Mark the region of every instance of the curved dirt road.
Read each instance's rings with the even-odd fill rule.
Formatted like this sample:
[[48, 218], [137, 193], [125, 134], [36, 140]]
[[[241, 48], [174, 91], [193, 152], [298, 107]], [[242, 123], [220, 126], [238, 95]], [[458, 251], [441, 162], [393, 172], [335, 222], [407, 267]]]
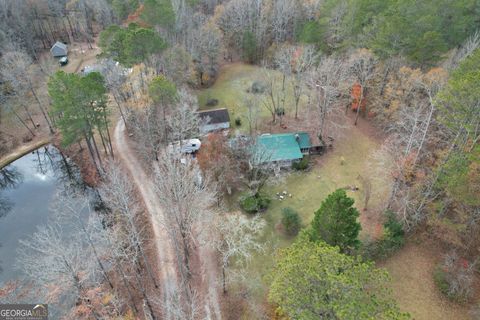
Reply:
[[[120, 119], [115, 128], [113, 142], [117, 151], [117, 156], [129, 172], [144, 202], [152, 225], [158, 260], [157, 260], [159, 275], [159, 279], [163, 288], [163, 302], [166, 303], [165, 294], [177, 292], [178, 286], [178, 280], [176, 270], [174, 252], [167, 232], [162, 221], [165, 221], [161, 205], [157, 198], [151, 178], [145, 172], [137, 159], [135, 154], [128, 144], [128, 140], [125, 136], [125, 123]], [[200, 247], [199, 250], [204, 285], [201, 291], [200, 295], [203, 299], [203, 303], [205, 312], [205, 318], [210, 319], [221, 320], [221, 314], [214, 271], [216, 267], [214, 263], [212, 250], [205, 247]], [[175, 318], [170, 314], [166, 314], [166, 319]], [[165, 312], [171, 311], [170, 308], [163, 308]]]
[[[167, 233], [161, 224], [158, 219], [164, 216], [155, 194], [151, 179], [146, 174], [129, 145], [125, 135], [125, 125], [122, 120], [119, 120], [115, 128], [113, 142], [117, 151], [117, 155], [126, 170], [128, 170], [143, 200], [148, 213], [147, 217], [150, 219], [152, 226], [158, 260], [154, 265], [159, 277], [160, 284], [163, 289], [163, 300], [165, 303], [165, 294], [168, 292], [175, 292], [177, 287], [178, 282], [173, 253]], [[170, 315], [166, 315], [166, 319], [174, 318]], [[162, 308], [167, 310], [170, 308]]]

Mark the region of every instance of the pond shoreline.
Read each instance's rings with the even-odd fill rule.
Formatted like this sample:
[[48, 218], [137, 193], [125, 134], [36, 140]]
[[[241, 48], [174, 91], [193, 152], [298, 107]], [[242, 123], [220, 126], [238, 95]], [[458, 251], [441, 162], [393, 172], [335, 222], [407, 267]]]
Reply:
[[50, 137], [46, 137], [34, 142], [22, 145], [16, 148], [11, 152], [5, 156], [1, 158], [0, 159], [0, 169], [2, 169], [10, 164], [16, 160], [17, 160], [27, 154], [34, 151], [39, 148], [51, 143], [51, 141]]

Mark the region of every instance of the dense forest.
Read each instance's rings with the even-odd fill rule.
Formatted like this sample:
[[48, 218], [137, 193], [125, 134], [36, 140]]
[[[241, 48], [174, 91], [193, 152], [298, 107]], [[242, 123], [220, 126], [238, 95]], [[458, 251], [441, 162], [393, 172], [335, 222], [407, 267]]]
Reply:
[[[389, 273], [380, 267], [407, 245], [425, 241], [435, 255], [435, 267], [429, 274], [440, 298], [464, 309], [474, 319], [480, 318], [480, 197], [480, 0], [34, 0], [0, 1], [0, 142], [0, 157], [33, 140], [48, 139], [79, 164], [94, 194], [60, 191], [53, 209], [58, 217], [23, 242], [17, 262], [26, 273], [22, 283], [8, 283], [0, 291], [0, 302], [26, 302], [33, 297], [49, 303], [55, 319], [406, 319], [419, 317], [391, 294]], [[355, 185], [333, 182], [325, 189], [318, 188], [318, 199], [305, 196], [301, 203], [314, 202], [315, 211], [295, 202], [296, 193], [282, 185], [300, 175], [298, 190], [308, 189], [309, 173], [318, 181], [329, 160], [315, 160], [312, 154], [284, 170], [256, 148], [263, 133], [285, 134], [287, 129], [307, 133], [326, 159], [343, 145], [366, 133], [372, 136], [362, 160], [354, 157], [357, 148], [339, 154], [332, 171], [341, 175], [353, 161], [365, 161], [365, 166], [351, 171]], [[198, 111], [215, 108], [220, 102], [230, 113], [230, 133], [203, 135]], [[199, 138], [203, 144], [196, 157], [175, 156], [175, 144]], [[69, 66], [61, 68], [48, 50], [58, 41], [69, 45]], [[227, 68], [242, 68], [237, 79], [228, 79]], [[272, 214], [282, 200], [297, 204], [279, 207], [278, 219]], [[87, 221], [78, 218], [84, 210], [89, 212]]]

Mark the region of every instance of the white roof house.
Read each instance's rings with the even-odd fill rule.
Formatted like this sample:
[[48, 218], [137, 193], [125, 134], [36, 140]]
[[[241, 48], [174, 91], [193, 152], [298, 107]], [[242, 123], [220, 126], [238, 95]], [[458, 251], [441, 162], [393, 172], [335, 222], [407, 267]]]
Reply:
[[58, 41], [51, 47], [50, 52], [51, 52], [53, 57], [62, 57], [67, 55], [68, 54], [68, 50], [67, 45], [59, 41]]

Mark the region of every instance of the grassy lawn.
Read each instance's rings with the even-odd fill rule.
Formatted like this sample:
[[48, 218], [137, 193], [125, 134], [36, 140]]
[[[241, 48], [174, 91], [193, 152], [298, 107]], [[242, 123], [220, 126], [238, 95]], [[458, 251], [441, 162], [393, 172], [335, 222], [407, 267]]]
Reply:
[[[379, 142], [365, 131], [356, 126], [351, 125], [346, 127], [341, 138], [337, 138], [332, 149], [322, 156], [313, 156], [310, 169], [305, 172], [292, 172], [283, 176], [268, 184], [263, 191], [273, 199], [268, 211], [261, 213], [267, 224], [262, 240], [266, 249], [261, 253], [255, 254], [248, 266], [242, 286], [246, 284], [251, 290], [254, 301], [264, 301], [268, 286], [266, 276], [273, 262], [274, 254], [277, 249], [289, 245], [293, 239], [284, 235], [280, 226], [282, 208], [291, 207], [299, 213], [305, 227], [309, 224], [315, 212], [327, 195], [339, 188], [358, 186], [358, 191], [347, 190], [347, 194], [355, 200], [355, 205], [360, 212], [360, 222], [362, 226], [361, 238], [376, 237], [382, 233], [382, 206], [389, 197], [389, 177], [378, 172], [371, 157], [380, 147]], [[397, 301], [402, 310], [410, 312], [414, 319], [468, 319], [468, 309], [446, 301], [437, 290], [432, 279], [432, 271], [435, 265], [435, 254], [431, 252], [427, 245], [418, 245], [410, 243], [397, 254], [379, 265], [386, 268], [392, 276], [390, 286]], [[209, 89], [197, 91], [201, 110], [210, 109], [205, 105], [208, 99], [214, 98], [219, 100], [219, 104], [213, 108], [227, 107], [229, 111], [233, 128], [236, 117], [242, 117], [242, 125], [239, 130], [247, 131], [243, 115], [246, 111], [243, 100], [253, 82], [263, 78], [259, 68], [242, 64], [233, 64], [223, 68], [216, 83]], [[369, 179], [372, 186], [368, 210], [363, 210], [365, 197], [363, 185], [359, 179], [359, 175]], [[231, 210], [238, 210], [238, 192], [229, 199]], [[260, 106], [260, 116], [264, 124], [270, 120], [270, 114]], [[293, 196], [281, 200], [277, 199], [276, 194], [285, 191]], [[244, 319], [256, 318], [254, 313], [244, 315]], [[230, 289], [236, 287], [231, 284]]]
[[[281, 237], [275, 230], [275, 225], [280, 221], [282, 208], [291, 207], [299, 212], [305, 223], [309, 222], [325, 197], [336, 189], [354, 185], [359, 187], [360, 191], [346, 191], [350, 196], [355, 199], [357, 208], [362, 212], [361, 222], [365, 222], [363, 236], [367, 236], [372, 230], [368, 222], [376, 213], [377, 209], [385, 200], [388, 192], [382, 189], [386, 180], [378, 179], [372, 179], [372, 194], [367, 211], [363, 211], [364, 201], [364, 191], [358, 178], [359, 174], [366, 178], [375, 175], [369, 166], [370, 156], [379, 147], [379, 143], [354, 126], [348, 126], [345, 130], [342, 138], [335, 141], [333, 149], [329, 150], [325, 155], [313, 157], [311, 169], [306, 172], [293, 172], [282, 179], [266, 187], [263, 191], [272, 196], [273, 201], [271, 206], [264, 216], [269, 222], [269, 232], [276, 234], [269, 238], [275, 239]], [[212, 87], [197, 92], [201, 110], [210, 109], [205, 105], [208, 99], [214, 98], [219, 100], [218, 106], [209, 108], [228, 108], [233, 126], [236, 116], [243, 117], [246, 110], [242, 105], [242, 101], [246, 95], [251, 95], [247, 90], [255, 80], [262, 79], [262, 73], [259, 67], [238, 63], [223, 67], [216, 82]], [[285, 191], [292, 194], [292, 198], [287, 198], [282, 201], [276, 199], [275, 193]], [[264, 108], [260, 108], [262, 118], [266, 123], [271, 117]]]
[[433, 272], [440, 254], [435, 251], [435, 244], [417, 243], [410, 242], [395, 255], [384, 262], [380, 263], [380, 266], [385, 267], [389, 272], [392, 279], [391, 286], [393, 290], [393, 294], [400, 307], [411, 314], [413, 319], [420, 320], [427, 320], [431, 319], [444, 320], [455, 319], [462, 320], [471, 319], [469, 315], [469, 306], [458, 305], [449, 301], [440, 293], [435, 284], [433, 278]]
[[[268, 185], [263, 191], [272, 197], [272, 203], [268, 210], [262, 214], [267, 222], [267, 226], [262, 240], [266, 243], [266, 251], [255, 256], [249, 267], [250, 279], [260, 280], [266, 274], [273, 261], [274, 251], [291, 243], [293, 239], [284, 235], [279, 227], [283, 208], [290, 207], [299, 212], [305, 226], [309, 224], [314, 214], [326, 196], [338, 188], [355, 185], [359, 187], [358, 191], [347, 190], [347, 194], [355, 200], [355, 205], [361, 214], [360, 220], [362, 227], [361, 239], [370, 237], [381, 232], [381, 213], [378, 209], [388, 196], [388, 191], [384, 189], [379, 180], [372, 180], [372, 194], [367, 211], [363, 211], [364, 201], [364, 194], [357, 175], [370, 176], [368, 163], [370, 153], [379, 147], [377, 143], [356, 129], [352, 128], [355, 133], [355, 139], [343, 139], [335, 143], [334, 148], [324, 155], [313, 158], [314, 162], [311, 169], [306, 172], [293, 172], [274, 184]], [[293, 196], [282, 200], [278, 200], [275, 193], [286, 191]], [[263, 286], [257, 286], [259, 297], [265, 294]]]
[[[246, 116], [247, 109], [244, 104], [245, 97], [252, 97], [255, 95], [246, 91], [251, 88], [253, 81], [260, 81], [264, 78], [260, 67], [239, 63], [234, 63], [223, 67], [219, 76], [214, 85], [207, 89], [201, 90], [197, 92], [199, 102], [200, 110], [204, 110], [222, 108], [227, 108], [229, 112], [231, 121], [231, 127], [235, 129], [235, 120], [238, 116], [242, 122], [241, 131], [246, 131], [248, 122]], [[267, 109], [260, 105], [259, 108], [259, 115], [261, 119], [269, 119], [271, 116]], [[211, 107], [206, 106], [208, 99], [216, 99], [219, 101], [218, 105]], [[260, 100], [262, 95], [256, 95]], [[274, 73], [280, 75], [275, 71], [269, 71]]]
[[[384, 190], [385, 180], [372, 179], [372, 194], [367, 211], [363, 211], [364, 203], [364, 191], [358, 176], [368, 177], [374, 175], [369, 166], [370, 156], [379, 146], [378, 142], [364, 133], [357, 127], [351, 125], [346, 128], [343, 137], [334, 142], [334, 147], [328, 151], [325, 155], [313, 157], [310, 170], [305, 172], [292, 172], [266, 186], [263, 191], [272, 197], [271, 207], [262, 215], [268, 223], [262, 240], [266, 243], [266, 251], [257, 255], [250, 264], [247, 278], [255, 284], [259, 298], [264, 295], [266, 286], [262, 284], [262, 280], [273, 260], [274, 251], [278, 248], [288, 245], [292, 240], [283, 234], [279, 227], [282, 209], [289, 206], [299, 212], [305, 225], [309, 224], [314, 214], [326, 196], [338, 188], [357, 186], [361, 189], [357, 191], [347, 190], [347, 194], [355, 199], [355, 204], [361, 213], [362, 233], [363, 238], [368, 237], [381, 231], [381, 216], [378, 209], [388, 196], [388, 190]], [[243, 111], [242, 102], [253, 81], [261, 79], [262, 75], [258, 67], [241, 64], [233, 64], [223, 68], [216, 83], [210, 88], [197, 92], [201, 109], [209, 109], [205, 105], [208, 99], [214, 98], [219, 100], [219, 104], [213, 108], [227, 107], [229, 111], [233, 126], [234, 119], [246, 112], [246, 107]], [[281, 201], [277, 199], [276, 193], [286, 191], [293, 196]], [[263, 121], [269, 121], [270, 116], [265, 109], [261, 108], [261, 116]], [[238, 210], [237, 194], [231, 200], [232, 210]]]
[[[346, 138], [335, 143], [333, 149], [323, 156], [313, 156], [312, 168], [306, 172], [293, 172], [284, 179], [276, 184], [267, 186], [264, 191], [274, 199], [266, 214], [267, 218], [271, 220], [272, 226], [280, 222], [282, 208], [290, 207], [298, 211], [306, 225], [313, 219], [313, 215], [327, 195], [339, 188], [345, 188], [351, 186], [357, 186], [361, 189], [355, 192], [347, 188], [347, 194], [355, 200], [355, 205], [360, 212], [364, 223], [362, 236], [366, 236], [374, 231], [367, 222], [367, 218], [376, 213], [377, 209], [385, 199], [386, 195], [378, 181], [372, 181], [372, 190], [377, 196], [371, 198], [368, 206], [370, 210], [364, 211], [364, 191], [357, 176], [370, 176], [368, 164], [370, 153], [379, 146], [367, 136], [358, 131], [353, 139]], [[286, 191], [293, 196], [282, 200], [277, 200], [276, 193]]]

